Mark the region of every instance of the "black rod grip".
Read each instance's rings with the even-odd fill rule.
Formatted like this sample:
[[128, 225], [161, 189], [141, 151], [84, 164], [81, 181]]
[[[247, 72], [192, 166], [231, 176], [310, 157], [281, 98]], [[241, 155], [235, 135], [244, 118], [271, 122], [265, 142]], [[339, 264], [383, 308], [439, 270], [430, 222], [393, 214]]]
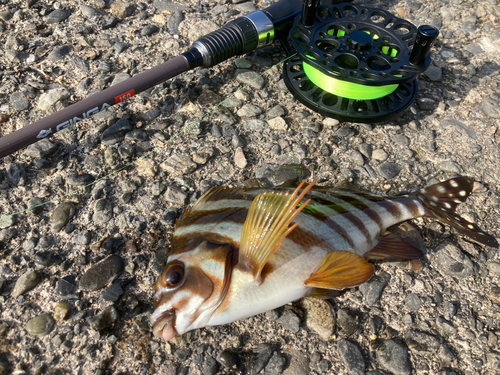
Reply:
[[422, 65], [426, 60], [434, 41], [439, 35], [439, 30], [433, 26], [427, 25], [423, 25], [418, 28], [418, 30], [416, 38], [410, 58], [410, 63], [413, 65]]

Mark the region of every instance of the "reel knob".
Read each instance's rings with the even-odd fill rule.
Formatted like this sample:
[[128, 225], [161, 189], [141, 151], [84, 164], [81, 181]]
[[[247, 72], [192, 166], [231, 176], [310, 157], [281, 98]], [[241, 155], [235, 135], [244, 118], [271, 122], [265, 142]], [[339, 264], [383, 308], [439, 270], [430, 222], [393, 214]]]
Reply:
[[369, 50], [372, 46], [373, 41], [373, 37], [369, 34], [362, 31], [354, 31], [350, 33], [347, 41], [349, 46], [354, 50], [359, 51], [364, 51]]

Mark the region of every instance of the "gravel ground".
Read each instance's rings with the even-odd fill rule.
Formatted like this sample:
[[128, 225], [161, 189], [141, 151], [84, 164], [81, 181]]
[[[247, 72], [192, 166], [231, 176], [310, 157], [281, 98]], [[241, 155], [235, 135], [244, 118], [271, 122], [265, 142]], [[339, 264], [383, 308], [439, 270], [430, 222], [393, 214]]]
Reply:
[[[496, 0], [356, 1], [389, 10], [417, 24], [431, 23], [441, 29], [430, 69], [419, 78], [419, 99], [403, 117], [382, 126], [342, 123], [313, 113], [295, 101], [282, 82], [281, 67], [274, 67], [259, 80], [249, 81], [286, 57], [279, 44], [210, 69], [198, 69], [180, 76], [0, 161], [0, 215], [9, 214], [81, 189], [37, 209], [0, 220], [0, 374], [266, 374], [396, 374], [464, 375], [500, 374], [500, 284], [500, 260], [496, 250], [475, 245], [446, 226], [422, 219], [400, 228], [427, 251], [423, 262], [379, 264], [375, 278], [334, 300], [305, 300], [234, 324], [195, 331], [167, 343], [153, 337], [148, 321], [152, 308], [153, 283], [166, 257], [175, 218], [212, 185], [240, 186], [257, 177], [271, 184], [313, 176], [323, 185], [348, 180], [360, 188], [379, 193], [398, 193], [458, 175], [469, 175], [477, 181], [475, 193], [459, 211], [499, 239], [500, 235], [500, 134], [500, 6]], [[85, 3], [73, 0], [0, 0], [0, 135], [4, 135], [179, 54], [201, 35], [240, 15], [272, 2], [210, 1], [126, 1], [90, 0]], [[135, 165], [89, 187], [81, 187], [108, 174], [169, 139], [168, 145]], [[179, 137], [172, 138], [184, 126], [201, 117], [210, 107], [236, 92], [235, 96]], [[247, 82], [251, 87], [238, 91]]]

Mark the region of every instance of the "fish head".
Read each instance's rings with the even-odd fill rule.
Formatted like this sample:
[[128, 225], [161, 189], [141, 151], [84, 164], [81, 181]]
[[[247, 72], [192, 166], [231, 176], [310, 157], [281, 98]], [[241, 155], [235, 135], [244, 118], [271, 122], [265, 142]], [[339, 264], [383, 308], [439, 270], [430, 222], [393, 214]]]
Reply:
[[154, 335], [168, 341], [172, 339], [176, 334], [181, 334], [199, 328], [205, 327], [211, 316], [224, 299], [229, 286], [233, 263], [233, 251], [231, 245], [210, 242], [205, 240], [200, 242], [194, 249], [169, 256], [168, 261], [155, 284], [154, 309], [150, 319]]

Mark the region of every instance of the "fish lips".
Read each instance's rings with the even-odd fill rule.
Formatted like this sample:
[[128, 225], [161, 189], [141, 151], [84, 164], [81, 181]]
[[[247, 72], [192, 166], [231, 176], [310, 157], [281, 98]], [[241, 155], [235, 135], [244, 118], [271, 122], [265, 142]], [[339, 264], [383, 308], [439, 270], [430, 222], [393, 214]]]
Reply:
[[175, 312], [172, 308], [162, 313], [157, 317], [151, 319], [151, 323], [153, 327], [153, 334], [157, 337], [163, 338], [166, 342], [170, 340], [177, 334], [175, 327], [175, 319], [176, 317]]

